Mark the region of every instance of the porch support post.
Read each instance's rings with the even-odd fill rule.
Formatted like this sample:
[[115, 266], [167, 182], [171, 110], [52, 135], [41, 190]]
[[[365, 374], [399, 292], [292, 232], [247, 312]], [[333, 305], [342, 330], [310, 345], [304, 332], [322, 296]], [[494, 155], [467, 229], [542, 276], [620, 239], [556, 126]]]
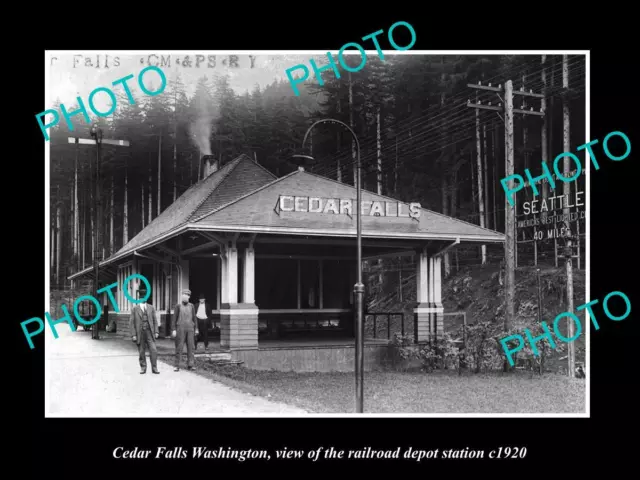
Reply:
[[179, 299], [182, 294], [182, 290], [189, 289], [189, 260], [180, 258], [179, 262], [181, 269], [181, 274], [178, 283], [178, 299], [177, 304], [180, 300]]
[[255, 302], [255, 252], [253, 248], [247, 248], [244, 250], [243, 288], [242, 297], [243, 303], [254, 304]]
[[434, 289], [435, 285], [433, 280], [434, 274], [435, 258], [432, 256], [428, 258], [428, 269], [429, 273], [428, 288], [428, 303], [429, 311], [428, 309], [429, 325], [429, 340], [433, 339], [436, 333], [435, 326], [435, 318], [433, 314], [433, 310], [435, 294]]
[[220, 305], [224, 304], [229, 303], [228, 298], [228, 263], [227, 250], [225, 247], [221, 247], [220, 250], [219, 262], [220, 274], [220, 296], [221, 300]]
[[417, 273], [416, 278], [417, 286], [417, 303], [414, 312], [414, 338], [416, 342], [421, 342], [429, 340], [430, 336], [430, 313], [431, 309], [430, 296], [431, 291], [430, 286], [430, 263], [427, 253], [427, 249], [423, 248], [418, 254], [417, 261]]
[[221, 280], [222, 282], [222, 251], [216, 259], [216, 267], [217, 271], [216, 276], [217, 281], [216, 304], [216, 310], [220, 310], [221, 303], [222, 287]]
[[433, 265], [433, 274], [430, 278], [432, 284], [433, 296], [431, 308], [432, 308], [432, 327], [434, 331], [435, 338], [442, 339], [444, 332], [443, 314], [442, 291], [442, 258], [441, 254], [431, 258]]
[[234, 240], [225, 249], [225, 256], [221, 255], [222, 265], [222, 280], [221, 284], [223, 292], [220, 313], [221, 338], [220, 342], [221, 348], [232, 350], [246, 350], [258, 348], [258, 310], [255, 304], [254, 261], [255, 255], [252, 245], [241, 252], [244, 258], [243, 279], [243, 292], [241, 292], [243, 303], [238, 303], [238, 251]]
[[234, 304], [238, 303], [238, 253], [237, 248], [233, 247], [227, 249], [227, 299], [228, 304]]

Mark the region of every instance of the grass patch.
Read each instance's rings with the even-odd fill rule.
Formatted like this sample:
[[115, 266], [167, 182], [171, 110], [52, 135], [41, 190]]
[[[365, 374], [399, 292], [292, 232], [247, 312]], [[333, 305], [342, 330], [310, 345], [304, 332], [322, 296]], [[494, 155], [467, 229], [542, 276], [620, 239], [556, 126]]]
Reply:
[[[365, 412], [372, 413], [585, 413], [585, 381], [552, 374], [530, 378], [528, 373], [510, 373], [464, 374], [460, 377], [454, 372], [440, 371], [429, 374], [418, 372], [377, 371], [365, 373], [364, 393], [365, 403]], [[350, 373], [306, 373], [250, 370], [240, 366], [217, 366], [198, 360], [199, 374], [246, 392], [302, 408], [312, 413], [352, 413], [354, 409], [354, 375]]]

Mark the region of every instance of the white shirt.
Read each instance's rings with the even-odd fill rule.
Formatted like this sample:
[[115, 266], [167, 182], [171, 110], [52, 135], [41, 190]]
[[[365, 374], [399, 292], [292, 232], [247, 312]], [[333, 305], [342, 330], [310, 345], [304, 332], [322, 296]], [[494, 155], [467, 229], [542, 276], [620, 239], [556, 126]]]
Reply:
[[197, 318], [202, 319], [207, 319], [206, 308], [204, 303], [200, 303], [196, 314]]

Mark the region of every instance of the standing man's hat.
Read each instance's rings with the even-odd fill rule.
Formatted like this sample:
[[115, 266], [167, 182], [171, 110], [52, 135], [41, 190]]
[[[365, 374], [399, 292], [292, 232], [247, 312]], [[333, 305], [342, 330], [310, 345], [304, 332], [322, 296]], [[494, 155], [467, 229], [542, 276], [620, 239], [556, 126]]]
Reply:
[[201, 294], [197, 297], [200, 299], [205, 299], [205, 297], [204, 293], [199, 293]]
[[183, 295], [186, 295], [191, 296], [191, 291], [188, 289], [184, 289], [182, 292]]

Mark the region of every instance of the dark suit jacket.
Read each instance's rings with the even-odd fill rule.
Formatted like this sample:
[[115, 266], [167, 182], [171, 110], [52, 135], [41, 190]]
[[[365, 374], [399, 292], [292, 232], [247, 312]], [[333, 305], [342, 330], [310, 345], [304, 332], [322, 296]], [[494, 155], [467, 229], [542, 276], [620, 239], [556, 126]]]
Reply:
[[174, 307], [174, 313], [171, 318], [171, 331], [177, 330], [177, 324], [179, 317], [180, 308], [191, 308], [191, 321], [193, 322], [194, 330], [198, 329], [197, 325], [196, 310], [194, 305], [189, 301], [186, 306], [183, 306], [181, 302]]
[[[137, 337], [136, 343], [139, 344], [141, 340], [142, 323], [143, 313], [139, 304], [133, 307], [130, 317], [129, 324], [130, 334]], [[154, 338], [158, 332], [158, 328], [156, 320], [156, 312], [153, 306], [147, 303], [145, 303], [150, 327]]]

